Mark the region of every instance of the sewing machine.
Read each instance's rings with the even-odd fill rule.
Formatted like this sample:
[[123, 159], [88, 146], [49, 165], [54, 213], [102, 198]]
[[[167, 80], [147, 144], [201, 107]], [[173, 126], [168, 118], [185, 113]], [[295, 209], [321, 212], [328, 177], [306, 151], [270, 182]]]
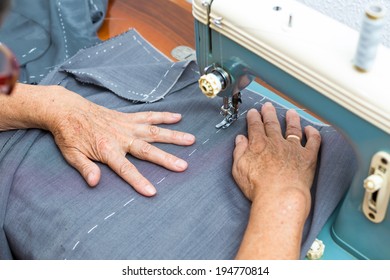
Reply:
[[201, 71], [200, 87], [204, 94], [210, 97], [222, 97], [221, 120], [217, 127], [227, 128], [234, 124], [239, 108], [240, 98], [245, 102], [245, 96], [240, 96], [240, 91], [246, 87], [257, 77], [339, 129], [351, 143], [356, 153], [359, 166], [353, 181], [344, 199], [320, 235], [330, 237], [326, 244], [328, 252], [344, 251], [346, 258], [371, 259], [390, 259], [390, 211], [388, 207], [390, 192], [390, 84], [388, 80], [390, 71], [390, 50], [379, 45], [373, 68], [364, 72], [353, 64], [359, 37], [358, 32], [318, 12], [292, 0], [239, 0], [193, 0], [193, 14], [195, 18], [196, 48], [197, 61]]

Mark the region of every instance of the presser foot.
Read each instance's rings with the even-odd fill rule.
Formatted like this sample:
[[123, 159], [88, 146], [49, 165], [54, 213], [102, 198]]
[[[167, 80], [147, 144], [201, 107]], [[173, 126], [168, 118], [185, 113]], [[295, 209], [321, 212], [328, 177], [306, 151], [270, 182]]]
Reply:
[[218, 129], [222, 128], [224, 129], [229, 127], [232, 123], [238, 119], [238, 115], [236, 114], [228, 116], [227, 116], [219, 123], [215, 126]]
[[241, 95], [239, 91], [238, 93], [234, 94], [231, 99], [227, 97], [224, 97], [224, 103], [221, 108], [221, 115], [225, 116], [225, 118], [219, 123], [215, 126], [217, 129], [224, 128], [224, 129], [229, 127], [232, 123], [238, 119], [238, 104], [242, 102], [241, 99]]

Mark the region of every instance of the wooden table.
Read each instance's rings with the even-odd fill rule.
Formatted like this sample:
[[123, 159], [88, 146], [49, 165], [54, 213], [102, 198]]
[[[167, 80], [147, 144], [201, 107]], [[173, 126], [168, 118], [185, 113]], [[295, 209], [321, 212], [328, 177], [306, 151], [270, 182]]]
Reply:
[[172, 59], [171, 51], [176, 47], [182, 45], [195, 49], [194, 30], [194, 20], [192, 14], [192, 4], [185, 0], [110, 0], [106, 18], [99, 32], [99, 37], [104, 40], [110, 38], [126, 31], [131, 28], [135, 28], [144, 38], [166, 55]]

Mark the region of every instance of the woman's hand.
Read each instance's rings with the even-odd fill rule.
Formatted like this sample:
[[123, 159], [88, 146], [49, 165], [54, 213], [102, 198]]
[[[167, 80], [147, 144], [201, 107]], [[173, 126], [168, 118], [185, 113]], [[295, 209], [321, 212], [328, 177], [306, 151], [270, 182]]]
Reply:
[[293, 109], [286, 112], [286, 132], [284, 138], [278, 121], [275, 108], [269, 103], [265, 103], [261, 110], [261, 114], [253, 109], [247, 113], [248, 131], [248, 138], [239, 134], [236, 139], [236, 145], [233, 156], [233, 177], [245, 195], [252, 203], [248, 225], [242, 242], [236, 258], [249, 259], [295, 259], [299, 258], [303, 227], [310, 210], [311, 204], [310, 190], [314, 177], [318, 153], [321, 140], [319, 132], [314, 128], [310, 126], [305, 127], [307, 142], [305, 146], [301, 145], [302, 133], [299, 116]]
[[161, 150], [150, 144], [154, 142], [170, 143], [178, 145], [192, 145], [195, 141], [195, 137], [190, 134], [158, 127], [157, 124], [172, 124], [181, 120], [181, 115], [167, 112], [156, 112], [124, 113], [108, 109], [91, 102], [84, 98], [62, 87], [52, 85], [51, 90], [56, 92], [51, 97], [51, 103], [46, 111], [47, 129], [51, 131], [58, 146], [68, 163], [78, 170], [91, 187], [96, 186], [100, 180], [101, 172], [95, 161], [106, 164], [137, 191], [146, 196], [153, 196], [156, 192], [155, 188], [136, 168], [125, 156], [128, 153], [140, 159], [155, 163], [173, 171], [180, 172], [187, 168], [187, 162]]
[[248, 199], [252, 201], [268, 192], [283, 192], [292, 189], [302, 192], [310, 200], [310, 189], [314, 176], [318, 152], [321, 140], [319, 132], [314, 128], [310, 126], [305, 127], [305, 133], [307, 137], [307, 142], [305, 146], [301, 146], [302, 133], [299, 116], [293, 109], [286, 112], [286, 128], [285, 137], [283, 137], [280, 125], [276, 115], [276, 111], [271, 103], [265, 103], [261, 110], [261, 114], [254, 109], [250, 110], [247, 115], [248, 127], [248, 138], [242, 135], [238, 135], [236, 139], [236, 145], [234, 153], [233, 175], [236, 181]]

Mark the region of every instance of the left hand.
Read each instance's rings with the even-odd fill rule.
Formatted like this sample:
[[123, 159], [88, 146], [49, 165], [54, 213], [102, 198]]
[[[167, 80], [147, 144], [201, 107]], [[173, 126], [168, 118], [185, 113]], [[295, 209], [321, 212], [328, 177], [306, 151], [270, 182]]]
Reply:
[[57, 144], [68, 163], [78, 170], [90, 186], [96, 186], [100, 179], [101, 173], [96, 161], [106, 164], [136, 190], [146, 196], [153, 196], [156, 192], [155, 188], [137, 169], [125, 156], [128, 153], [140, 159], [149, 161], [160, 165], [170, 170], [178, 172], [184, 171], [187, 167], [187, 162], [161, 150], [149, 143], [155, 142], [170, 143], [180, 145], [192, 145], [195, 141], [195, 137], [190, 134], [158, 127], [157, 124], [172, 124], [181, 120], [181, 115], [167, 112], [155, 112], [123, 113], [100, 106], [62, 87], [55, 88], [61, 92], [54, 95], [58, 98], [54, 101], [47, 116], [50, 120], [48, 126], [54, 137]]

